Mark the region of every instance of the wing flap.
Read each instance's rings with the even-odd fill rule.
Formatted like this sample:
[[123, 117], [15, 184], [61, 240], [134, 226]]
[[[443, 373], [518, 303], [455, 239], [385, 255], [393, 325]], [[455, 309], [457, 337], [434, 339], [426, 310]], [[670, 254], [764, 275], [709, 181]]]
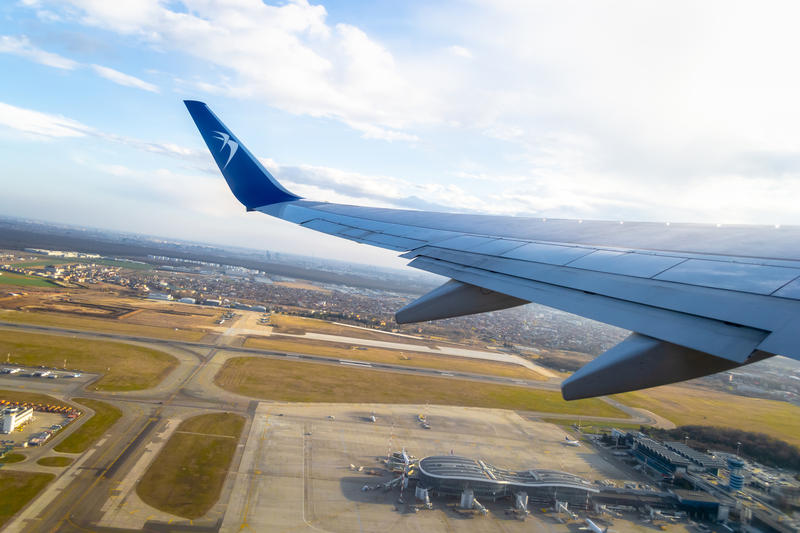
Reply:
[[768, 332], [752, 328], [743, 327], [707, 318], [609, 297], [599, 294], [482, 270], [445, 261], [421, 257], [414, 260], [411, 266], [470, 284], [593, 319], [718, 356], [742, 364], [767, 336]]
[[767, 331], [772, 331], [780, 326], [790, 317], [798, 313], [800, 309], [800, 302], [766, 296], [614, 274], [543, 263], [445, 250], [432, 246], [418, 248], [404, 257], [429, 257], [493, 272], [599, 294], [615, 298], [704, 317]]

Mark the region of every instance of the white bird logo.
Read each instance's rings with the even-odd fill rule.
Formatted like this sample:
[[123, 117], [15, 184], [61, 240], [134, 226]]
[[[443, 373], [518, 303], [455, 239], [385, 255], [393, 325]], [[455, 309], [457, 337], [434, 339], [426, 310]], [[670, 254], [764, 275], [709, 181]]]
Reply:
[[223, 171], [228, 165], [238, 149], [238, 143], [230, 139], [230, 135], [226, 133], [218, 131], [214, 131], [218, 136], [214, 137], [224, 142], [220, 148], [220, 153], [227, 145], [230, 150], [228, 160], [222, 168]]

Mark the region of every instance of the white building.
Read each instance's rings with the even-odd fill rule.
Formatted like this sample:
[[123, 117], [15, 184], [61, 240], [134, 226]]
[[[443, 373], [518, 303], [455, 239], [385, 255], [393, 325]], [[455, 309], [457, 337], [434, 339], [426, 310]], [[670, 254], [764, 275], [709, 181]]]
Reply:
[[151, 292], [148, 296], [149, 299], [158, 300], [170, 301], [174, 299], [173, 298], [171, 294], [162, 293], [158, 292]]
[[0, 433], [8, 434], [18, 427], [31, 419], [33, 415], [33, 408], [12, 407], [3, 410], [0, 419]]

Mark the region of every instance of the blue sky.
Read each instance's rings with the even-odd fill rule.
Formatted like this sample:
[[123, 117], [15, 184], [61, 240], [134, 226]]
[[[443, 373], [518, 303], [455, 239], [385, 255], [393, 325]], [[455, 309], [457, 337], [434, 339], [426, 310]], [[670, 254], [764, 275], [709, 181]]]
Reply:
[[254, 213], [246, 214], [227, 190], [180, 100], [204, 99], [291, 191], [313, 199], [373, 205], [553, 217], [780, 224], [800, 224], [800, 69], [794, 68], [800, 37], [794, 26], [800, 12], [793, 2], [575, 2], [559, 1], [331, 2], [231, 0], [109, 2], [102, 0], [22, 0], [0, 4], [0, 155], [2, 159], [0, 210], [3, 214], [173, 237], [398, 265], [391, 253], [332, 239]]

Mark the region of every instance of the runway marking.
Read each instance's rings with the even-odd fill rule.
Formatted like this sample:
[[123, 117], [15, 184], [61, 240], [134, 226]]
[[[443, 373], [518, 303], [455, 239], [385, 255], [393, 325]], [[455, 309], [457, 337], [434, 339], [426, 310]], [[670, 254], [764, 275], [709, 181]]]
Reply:
[[370, 368], [372, 368], [372, 364], [370, 363], [366, 363], [358, 361], [346, 360], [341, 359], [340, 358], [339, 363], [343, 365], [354, 366]]
[[228, 435], [212, 434], [194, 432], [182, 431], [176, 431], [173, 433], [178, 433], [185, 434], [203, 436], [217, 438], [217, 437], [234, 439], [238, 440], [240, 438]]
[[[326, 530], [317, 527], [309, 521], [308, 516], [312, 516], [313, 521], [313, 514], [310, 509], [312, 488], [309, 478], [311, 475], [311, 429], [309, 423], [305, 423], [303, 433], [303, 494], [302, 517], [306, 525], [317, 531], [322, 531], [327, 533]], [[309, 513], [305, 512], [307, 507], [309, 508]]]

